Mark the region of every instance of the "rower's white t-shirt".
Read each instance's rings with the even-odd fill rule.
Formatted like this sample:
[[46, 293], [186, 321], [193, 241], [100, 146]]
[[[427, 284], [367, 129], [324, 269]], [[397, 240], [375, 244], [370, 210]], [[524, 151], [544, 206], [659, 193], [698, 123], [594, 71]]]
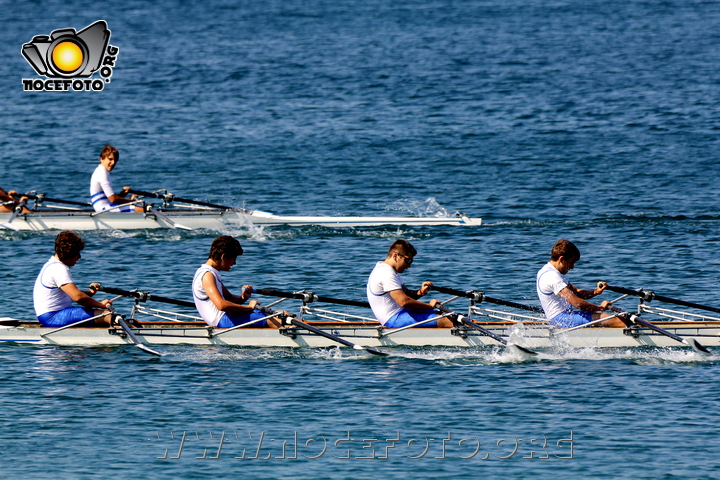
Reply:
[[91, 178], [90, 189], [91, 201], [94, 209], [98, 212], [105, 210], [113, 205], [108, 199], [114, 195], [112, 184], [109, 173], [102, 164], [99, 164], [93, 173]]
[[384, 325], [390, 318], [399, 312], [402, 308], [392, 297], [389, 292], [395, 290], [402, 289], [403, 282], [400, 276], [391, 266], [384, 262], [378, 262], [369, 277], [367, 285], [367, 297], [374, 314], [380, 323]]
[[70, 272], [70, 268], [53, 256], [42, 268], [36, 280], [33, 293], [34, 307], [37, 316], [50, 312], [56, 312], [72, 306], [72, 299], [60, 287], [73, 282]]
[[217, 308], [207, 294], [205, 289], [202, 284], [202, 278], [207, 271], [214, 276], [216, 287], [222, 297], [223, 293], [223, 283], [219, 271], [209, 265], [203, 264], [196, 272], [193, 279], [192, 288], [194, 301], [197, 309], [200, 315], [207, 324], [211, 326], [216, 327], [225, 313]]
[[573, 306], [558, 293], [570, 284], [565, 277], [554, 267], [549, 262], [537, 273], [536, 287], [538, 296], [543, 309], [548, 320], [555, 318], [559, 314], [572, 311]]

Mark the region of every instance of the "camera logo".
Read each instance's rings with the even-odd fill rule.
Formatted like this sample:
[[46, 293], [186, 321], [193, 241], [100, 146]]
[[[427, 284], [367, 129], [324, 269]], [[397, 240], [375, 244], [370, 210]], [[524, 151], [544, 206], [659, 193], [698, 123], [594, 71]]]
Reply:
[[[84, 91], [102, 91], [105, 83], [109, 83], [113, 68], [120, 48], [109, 45], [111, 32], [105, 21], [100, 20], [77, 32], [72, 28], [65, 28], [52, 31], [50, 35], [38, 35], [22, 46], [21, 53], [37, 73], [48, 79], [23, 79], [23, 90], [28, 91], [65, 91], [69, 90]], [[98, 69], [103, 80], [90, 78]]]

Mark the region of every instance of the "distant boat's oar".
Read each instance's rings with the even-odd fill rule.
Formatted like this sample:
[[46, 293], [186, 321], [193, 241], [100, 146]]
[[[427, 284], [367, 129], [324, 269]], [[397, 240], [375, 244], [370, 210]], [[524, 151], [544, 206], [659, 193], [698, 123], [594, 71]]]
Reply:
[[662, 302], [703, 310], [720, 313], [720, 308], [697, 304], [667, 297], [655, 294], [653, 291], [633, 290], [621, 287], [607, 285], [606, 289], [619, 293], [635, 296], [639, 297], [647, 301], [657, 300]]
[[[457, 314], [457, 320], [467, 327], [478, 331], [509, 348], [515, 348], [528, 355], [537, 355], [537, 353], [522, 346], [509, 342], [500, 336], [475, 323], [471, 320], [461, 314]], [[441, 303], [437, 307], [442, 313], [450, 313], [453, 311]]]
[[[301, 321], [295, 317], [289, 316], [285, 316], [283, 323], [288, 325], [292, 325], [306, 330], [312, 333], [349, 347], [353, 348], [355, 350], [364, 350], [374, 355], [385, 356], [389, 354], [370, 347], [363, 347], [338, 336], [331, 334], [313, 326]], [[267, 307], [263, 307], [262, 311], [271, 316], [275, 311]]]
[[187, 307], [195, 308], [195, 304], [193, 302], [178, 300], [151, 294], [149, 292], [139, 291], [129, 291], [111, 287], [101, 286], [100, 290], [112, 294], [121, 295], [127, 297], [132, 297], [141, 302], [149, 301], [153, 301]]
[[163, 220], [168, 224], [174, 229], [177, 228], [187, 230], [192, 230], [192, 228], [182, 225], [174, 221], [168, 217], [151, 206], [147, 205], [147, 210]]
[[466, 291], [462, 291], [457, 289], [435, 286], [431, 287], [438, 292], [461, 297], [465, 297], [470, 299], [477, 303], [486, 302], [500, 305], [539, 313], [543, 313], [542, 308], [530, 306], [489, 297], [480, 292], [472, 291], [474, 290]]
[[27, 193], [22, 195], [27, 197], [30, 199], [35, 200], [38, 205], [45, 201], [85, 207], [92, 207], [92, 204], [87, 202], [86, 203], [68, 200], [58, 199], [47, 197], [42, 193], [37, 193], [35, 194], [31, 193]]
[[306, 303], [319, 302], [361, 307], [370, 308], [370, 304], [367, 302], [347, 300], [321, 296], [316, 295], [314, 292], [286, 292], [269, 289], [253, 289], [252, 292], [257, 293], [261, 295], [293, 299], [301, 300]]
[[129, 193], [143, 196], [153, 198], [163, 199], [167, 203], [174, 201], [191, 204], [226, 210], [235, 210], [235, 208], [211, 203], [204, 202], [188, 199], [177, 197], [173, 194], [166, 191], [164, 193], [152, 192], [130, 189]]
[[696, 340], [692, 339], [689, 340], [659, 327], [646, 320], [642, 319], [638, 315], [626, 312], [616, 307], [611, 307], [612, 311], [618, 314], [618, 317], [630, 323], [642, 326], [693, 348], [697, 352], [703, 355], [711, 355], [710, 351]]
[[23, 200], [17, 204], [8, 222], [0, 224], [0, 226], [12, 230], [17, 231], [20, 229], [12, 224], [13, 220], [21, 213], [26, 204], [26, 200]]

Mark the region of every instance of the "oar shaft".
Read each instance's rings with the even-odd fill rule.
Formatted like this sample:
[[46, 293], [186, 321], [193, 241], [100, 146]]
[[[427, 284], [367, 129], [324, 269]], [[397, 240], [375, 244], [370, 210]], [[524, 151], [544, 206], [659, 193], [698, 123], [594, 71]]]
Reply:
[[135, 298], [141, 301], [145, 301], [147, 300], [187, 307], [195, 308], [195, 304], [193, 302], [178, 300], [151, 294], [147, 292], [129, 291], [116, 288], [103, 286], [100, 290], [108, 293], [126, 296]]
[[703, 310], [720, 313], [720, 308], [713, 307], [699, 304], [671, 298], [656, 294], [652, 292], [637, 291], [621, 287], [607, 285], [606, 289], [610, 290], [614, 292], [624, 294], [636, 296], [648, 300], [656, 300], [667, 303]]
[[[284, 317], [284, 323], [288, 323], [302, 329], [304, 329], [312, 333], [349, 347], [353, 348], [355, 350], [365, 350], [375, 355], [383, 356], [387, 355], [386, 353], [370, 347], [363, 347], [340, 337], [326, 332], [313, 326], [299, 320], [293, 317]], [[266, 307], [264, 312], [270, 314], [276, 313], [273, 310]]]
[[[482, 300], [486, 302], [510, 307], [539, 313], [543, 312], [542, 308], [525, 305], [482, 295]], [[476, 292], [469, 292], [451, 288], [436, 286], [431, 287], [438, 292], [472, 299], [476, 297]]]
[[47, 197], [43, 195], [31, 194], [22, 195], [34, 200], [48, 201], [58, 203], [62, 203], [72, 205], [87, 207], [93, 206], [89, 203], [85, 203], [74, 201], [53, 198]]
[[141, 195], [147, 197], [164, 199], [166, 195], [171, 195], [171, 199], [174, 201], [178, 201], [184, 203], [194, 204], [207, 207], [220, 209], [227, 210], [232, 210], [234, 207], [230, 207], [211, 203], [187, 199], [175, 196], [171, 194], [163, 194], [132, 189], [128, 192], [132, 194]]
[[326, 303], [331, 303], [349, 306], [355, 306], [359, 307], [370, 308], [370, 304], [366, 302], [347, 300], [321, 296], [316, 295], [310, 292], [305, 293], [297, 292], [286, 292], [269, 289], [253, 289], [253, 293], [255, 293], [266, 296], [272, 296], [276, 297], [303, 300], [309, 303], [316, 301]]
[[288, 321], [293, 325], [297, 327], [302, 328], [311, 332], [317, 335], [327, 338], [336, 342], [355, 349], [356, 345], [355, 344], [340, 337], [333, 335], [327, 333], [322, 330], [308, 324], [300, 321], [294, 318], [288, 318]]

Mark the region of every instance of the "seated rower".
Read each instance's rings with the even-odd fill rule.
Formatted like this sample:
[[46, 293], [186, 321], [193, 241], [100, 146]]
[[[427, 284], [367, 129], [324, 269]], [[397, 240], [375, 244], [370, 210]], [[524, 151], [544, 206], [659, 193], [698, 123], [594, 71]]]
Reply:
[[[592, 290], [579, 289], [568, 282], [565, 276], [580, 258], [579, 249], [571, 242], [567, 240], [558, 240], [551, 251], [551, 260], [537, 274], [536, 284], [537, 292], [548, 322], [552, 325], [563, 328], [569, 328], [583, 325], [612, 315], [599, 312], [610, 309], [611, 302], [603, 301], [599, 306], [587, 301], [603, 292], [608, 284], [604, 282], [599, 282], [596, 289]], [[593, 325], [599, 327], [605, 327], [622, 328], [626, 326], [624, 322], [618, 318], [612, 318]]]
[[128, 194], [130, 187], [126, 185], [118, 195], [114, 193], [109, 173], [114, 169], [119, 160], [119, 151], [114, 147], [109, 145], [105, 145], [102, 150], [100, 156], [100, 163], [95, 170], [91, 178], [90, 191], [92, 205], [96, 212], [110, 210], [113, 212], [143, 212], [143, 206], [139, 205], [123, 205], [137, 200], [137, 195], [132, 195], [130, 199], [123, 198]]
[[[22, 197], [18, 199], [18, 193], [14, 190], [6, 191], [0, 187], [0, 212], [14, 212], [16, 207], [22, 202], [27, 201], [28, 197]], [[23, 205], [23, 209], [22, 213], [28, 213], [31, 211]]]
[[[83, 326], [110, 326], [110, 317], [108, 309], [111, 305], [109, 300], [96, 301], [92, 297], [100, 287], [100, 283], [92, 283], [88, 292], [80, 291], [73, 282], [69, 268], [74, 266], [81, 257], [80, 251], [85, 247], [84, 241], [72, 231], [64, 231], [57, 235], [55, 242], [55, 254], [42, 268], [36, 280], [33, 293], [35, 313], [42, 326], [47, 327], [60, 327], [84, 320], [106, 313], [107, 315], [91, 322], [86, 322]], [[73, 300], [82, 307], [72, 307]]]
[[[417, 251], [407, 240], [397, 240], [391, 246], [385, 260], [377, 263], [368, 280], [367, 287], [367, 297], [376, 318], [384, 326], [388, 328], [398, 328], [414, 324], [441, 315], [434, 309], [441, 303], [434, 298], [427, 303], [416, 300], [428, 293], [432, 286], [432, 282], [423, 282], [421, 288], [416, 291], [410, 291], [404, 284], [399, 274], [410, 268]], [[424, 324], [419, 327], [432, 327], [449, 328], [453, 327], [453, 322], [448, 318], [442, 318]]]
[[[260, 304], [252, 299], [247, 306], [243, 305], [250, 297], [252, 293], [252, 287], [245, 284], [241, 295], [232, 295], [222, 282], [219, 271], [229, 271], [232, 266], [236, 264], [237, 257], [243, 254], [243, 250], [239, 242], [231, 236], [224, 235], [215, 239], [212, 244], [207, 262], [196, 271], [192, 284], [193, 297], [197, 309], [204, 321], [210, 326], [220, 328], [229, 328], [247, 323], [268, 316], [260, 310]], [[280, 328], [282, 324], [281, 320], [275, 317], [254, 323], [249, 327], [256, 328]]]

